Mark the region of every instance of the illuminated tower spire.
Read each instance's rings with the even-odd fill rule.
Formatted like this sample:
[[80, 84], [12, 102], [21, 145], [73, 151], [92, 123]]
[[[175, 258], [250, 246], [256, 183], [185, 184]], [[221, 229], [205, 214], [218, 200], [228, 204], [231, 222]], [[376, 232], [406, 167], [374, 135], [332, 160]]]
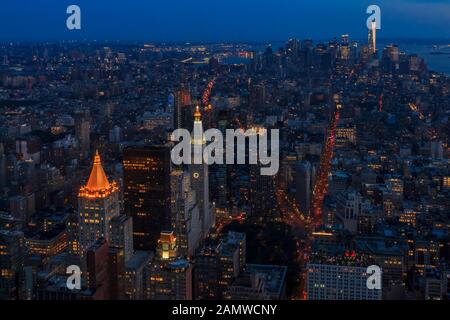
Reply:
[[85, 188], [89, 191], [94, 192], [99, 192], [108, 190], [111, 186], [105, 173], [103, 167], [101, 163], [101, 159], [98, 150], [96, 150], [93, 167], [87, 184]]
[[200, 148], [198, 150], [194, 150], [194, 154], [197, 151], [198, 154], [201, 155], [203, 154], [203, 145], [207, 142], [204, 140], [203, 129], [202, 115], [200, 109], [200, 108], [197, 104], [196, 109], [196, 110], [194, 114], [194, 124], [193, 137], [192, 141], [194, 146], [194, 149], [196, 145]]
[[202, 117], [200, 110], [200, 108], [197, 104], [196, 109], [196, 110], [194, 114], [194, 119], [196, 122], [201, 121], [199, 122], [203, 121], [201, 119], [201, 115]]
[[119, 207], [118, 188], [116, 182], [109, 182], [102, 165], [100, 156], [98, 151], [95, 153], [94, 162], [87, 184], [81, 187], [78, 194], [79, 242], [83, 254], [98, 238], [104, 238], [109, 241], [110, 237], [109, 225], [112, 218], [119, 215]]

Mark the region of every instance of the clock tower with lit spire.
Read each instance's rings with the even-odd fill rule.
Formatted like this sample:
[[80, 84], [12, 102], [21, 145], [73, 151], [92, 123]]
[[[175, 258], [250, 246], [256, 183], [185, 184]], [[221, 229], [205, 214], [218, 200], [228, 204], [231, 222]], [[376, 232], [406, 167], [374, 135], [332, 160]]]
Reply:
[[[202, 156], [202, 163], [196, 163], [194, 160], [193, 164], [189, 165], [189, 171], [191, 178], [192, 187], [195, 192], [197, 204], [199, 208], [199, 213], [202, 233], [201, 233], [203, 238], [207, 237], [211, 228], [215, 224], [214, 217], [209, 198], [209, 175], [208, 164], [204, 163]], [[202, 114], [198, 105], [194, 114], [194, 135], [192, 141], [194, 153], [194, 159], [196, 151], [197, 152], [202, 155], [206, 144], [203, 134]], [[196, 133], [201, 133], [201, 135], [197, 136]]]

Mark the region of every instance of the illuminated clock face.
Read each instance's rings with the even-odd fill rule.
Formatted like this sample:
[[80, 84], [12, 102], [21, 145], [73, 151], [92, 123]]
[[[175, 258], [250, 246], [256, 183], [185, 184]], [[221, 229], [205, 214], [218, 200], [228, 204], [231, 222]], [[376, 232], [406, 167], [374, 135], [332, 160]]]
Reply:
[[200, 177], [200, 174], [196, 172], [196, 173], [193, 174], [193, 176], [196, 180], [197, 179]]

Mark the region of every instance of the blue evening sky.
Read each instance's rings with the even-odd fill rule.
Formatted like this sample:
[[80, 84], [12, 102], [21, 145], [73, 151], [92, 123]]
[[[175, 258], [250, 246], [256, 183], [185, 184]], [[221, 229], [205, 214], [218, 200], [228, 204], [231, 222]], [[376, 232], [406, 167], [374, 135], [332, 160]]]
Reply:
[[[0, 6], [0, 40], [69, 40], [73, 39], [106, 40], [190, 41], [265, 41], [284, 40], [291, 37], [321, 39], [328, 39], [348, 32], [352, 38], [366, 38], [366, 7], [371, 4], [380, 5], [382, 12], [382, 29], [378, 37], [385, 38], [413, 38], [450, 39], [450, 0], [271, 0], [87, 0], [3, 0]], [[68, 31], [66, 27], [66, 7], [71, 4], [78, 4], [82, 9], [82, 31]]]

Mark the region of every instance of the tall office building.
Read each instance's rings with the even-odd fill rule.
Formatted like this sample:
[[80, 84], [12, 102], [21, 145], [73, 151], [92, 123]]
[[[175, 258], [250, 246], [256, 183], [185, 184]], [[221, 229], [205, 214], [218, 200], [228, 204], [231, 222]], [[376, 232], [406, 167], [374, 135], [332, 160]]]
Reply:
[[79, 223], [80, 219], [79, 217], [78, 210], [74, 212], [70, 213], [66, 222], [67, 246], [68, 252], [67, 259], [67, 263], [70, 265], [75, 264], [79, 264], [81, 253], [80, 241], [79, 232]]
[[300, 209], [303, 213], [308, 214], [310, 208], [312, 187], [311, 186], [311, 164], [308, 161], [297, 163], [296, 172], [296, 200], [298, 205]]
[[87, 284], [92, 293], [92, 298], [95, 300], [107, 300], [111, 299], [115, 300], [122, 298], [123, 292], [124, 262], [123, 250], [116, 248], [109, 248], [108, 243], [105, 239], [99, 238], [96, 242], [91, 245], [87, 251]]
[[398, 70], [400, 65], [400, 51], [398, 46], [394, 44], [389, 44], [391, 45], [386, 46], [383, 51], [383, 65], [387, 71], [389, 71]]
[[276, 203], [276, 183], [277, 175], [273, 176], [260, 175], [260, 166], [256, 165], [251, 165], [250, 174], [250, 190], [249, 195], [250, 199], [251, 213], [251, 217], [261, 221], [274, 219], [279, 213]]
[[174, 129], [186, 129], [190, 130], [192, 122], [191, 119], [191, 97], [189, 89], [183, 86], [174, 92]]
[[[210, 179], [210, 194], [211, 200], [215, 205], [215, 218], [217, 224], [227, 223], [229, 221], [230, 211], [229, 204], [228, 175], [228, 166], [225, 164], [214, 164], [209, 167]], [[220, 119], [217, 124], [219, 129], [225, 137], [228, 122], [226, 119]], [[226, 152], [224, 149], [224, 157], [226, 157]]]
[[145, 280], [146, 270], [153, 256], [150, 252], [144, 251], [137, 251], [132, 257], [125, 265], [124, 290], [125, 300], [141, 300], [145, 299], [146, 295], [146, 285]]
[[147, 282], [147, 298], [151, 300], [192, 300], [192, 269], [191, 265], [187, 260], [178, 258], [177, 241], [173, 232], [162, 232], [158, 243], [157, 256], [152, 261], [149, 266]]
[[340, 193], [336, 196], [336, 222], [342, 224], [343, 228], [348, 231], [352, 233], [356, 233], [357, 231], [358, 218], [361, 214], [362, 210], [362, 205], [363, 201], [361, 195], [353, 189], [346, 190], [347, 191]]
[[125, 262], [128, 262], [132, 257], [134, 252], [133, 239], [133, 226], [132, 217], [124, 215], [120, 215], [113, 218], [110, 223], [110, 229], [111, 233], [110, 246], [113, 247], [123, 249]]
[[369, 30], [368, 37], [368, 42], [370, 54], [376, 54], [377, 51], [376, 38], [377, 29], [377, 25], [376, 21], [372, 21], [371, 25], [371, 29]]
[[298, 55], [300, 47], [300, 42], [298, 39], [292, 38], [294, 39], [289, 39], [287, 43], [286, 42], [286, 47], [287, 53], [289, 56], [298, 57]]
[[221, 294], [221, 288], [219, 284], [220, 278], [220, 262], [218, 256], [217, 245], [204, 245], [195, 257], [194, 272], [193, 279], [194, 299], [199, 300], [216, 300], [220, 298]]
[[[209, 169], [207, 164], [203, 160], [203, 155], [202, 157], [202, 164], [192, 164], [188, 166], [191, 178], [191, 183], [192, 187], [195, 192], [196, 200], [199, 210], [202, 229], [202, 237], [206, 237], [208, 235], [211, 228], [215, 223], [215, 221], [209, 198]], [[194, 132], [203, 132], [203, 126], [199, 107], [198, 106], [194, 115]], [[205, 145], [204, 137], [196, 137], [194, 136], [192, 140], [193, 146], [193, 150], [200, 150], [202, 156]]]
[[172, 194], [171, 199], [171, 206], [172, 228], [174, 230], [177, 237], [177, 244], [180, 256], [185, 257], [192, 257], [200, 242], [202, 227], [198, 208], [196, 201], [195, 193], [191, 186], [191, 181], [189, 173], [181, 170], [177, 170], [171, 173], [171, 190]]
[[170, 216], [171, 212], [170, 207], [171, 191], [170, 184], [171, 162], [169, 146], [150, 146], [146, 147], [130, 147], [125, 150], [123, 162], [124, 168], [124, 201], [125, 213], [129, 216], [133, 217], [133, 240], [135, 250], [155, 250], [159, 236], [162, 230], [166, 230], [170, 228], [171, 220]]
[[244, 266], [240, 263], [246, 259], [241, 256], [246, 253], [242, 249], [244, 245], [245, 249], [245, 234], [242, 241], [238, 241], [237, 237], [227, 238], [223, 238], [218, 248], [218, 255], [220, 263], [220, 272], [219, 285], [221, 292], [221, 296], [225, 292], [228, 286], [232, 283], [234, 279], [238, 277]]
[[233, 281], [243, 270], [246, 263], [246, 234], [234, 232], [229, 232], [227, 235], [221, 238], [219, 244], [207, 244], [199, 251], [195, 258], [194, 273], [194, 298], [200, 300], [213, 300], [222, 299], [225, 292], [228, 287]]
[[93, 167], [88, 181], [86, 185], [81, 187], [78, 195], [79, 243], [82, 254], [99, 238], [105, 238], [108, 242], [110, 239], [110, 223], [113, 218], [119, 215], [119, 194], [116, 182], [109, 182], [102, 165], [100, 156], [97, 150], [95, 157]]
[[109, 292], [110, 300], [124, 300], [124, 290], [125, 268], [125, 264], [124, 249], [116, 247], [109, 247], [108, 256], [108, 263], [109, 285]]

